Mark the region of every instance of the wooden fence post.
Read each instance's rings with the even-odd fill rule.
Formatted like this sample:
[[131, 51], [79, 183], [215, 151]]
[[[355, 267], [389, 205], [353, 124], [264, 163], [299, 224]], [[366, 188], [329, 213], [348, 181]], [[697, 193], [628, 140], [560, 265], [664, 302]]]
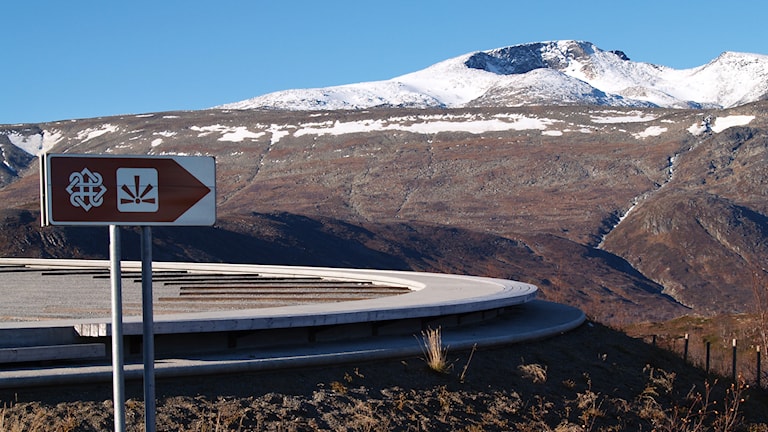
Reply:
[[759, 344], [756, 348], [756, 384], [759, 389], [761, 386], [761, 353]]
[[737, 340], [734, 338], [732, 341], [732, 379], [735, 383], [736, 381], [736, 376], [737, 378], [736, 372], [737, 350]]
[[705, 371], [708, 375], [709, 374], [710, 366], [710, 357], [711, 345], [711, 341], [707, 341], [706, 344], [706, 361], [705, 359], [706, 367]]

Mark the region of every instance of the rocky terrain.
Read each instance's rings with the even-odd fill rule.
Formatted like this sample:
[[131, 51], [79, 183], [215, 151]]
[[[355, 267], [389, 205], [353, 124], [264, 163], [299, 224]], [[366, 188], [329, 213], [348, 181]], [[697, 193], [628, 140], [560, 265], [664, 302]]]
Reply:
[[[620, 323], [666, 319], [686, 314], [750, 312], [755, 283], [763, 274], [767, 230], [766, 101], [729, 109], [683, 110], [651, 108], [573, 107], [487, 108], [294, 112], [265, 110], [172, 112], [0, 127], [0, 144], [5, 160], [0, 198], [3, 202], [0, 252], [5, 256], [106, 257], [108, 244], [106, 228], [39, 227], [39, 168], [30, 153], [184, 154], [216, 156], [218, 217], [215, 227], [154, 229], [156, 260], [195, 260], [408, 269], [470, 274], [515, 279], [537, 284], [546, 298], [576, 305], [601, 322]], [[138, 254], [136, 230], [127, 229], [125, 257]]]

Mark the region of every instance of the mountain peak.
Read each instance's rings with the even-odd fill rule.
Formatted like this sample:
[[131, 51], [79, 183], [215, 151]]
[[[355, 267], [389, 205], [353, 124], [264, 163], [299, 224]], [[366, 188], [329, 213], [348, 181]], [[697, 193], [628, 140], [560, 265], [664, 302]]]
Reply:
[[[467, 54], [438, 63], [422, 70], [387, 80], [314, 89], [281, 91], [218, 107], [224, 109], [248, 109], [252, 108], [298, 110], [364, 109], [381, 106], [414, 108], [483, 106], [564, 105], [653, 106], [675, 108], [730, 107], [768, 98], [768, 56], [727, 52], [705, 65], [697, 68], [683, 70], [633, 61], [621, 50], [603, 51], [591, 42], [574, 40], [527, 43]], [[544, 69], [555, 73], [534, 73]], [[539, 78], [547, 81], [535, 83]]]
[[[560, 41], [540, 42], [517, 45], [486, 51], [480, 51], [470, 56], [464, 63], [468, 68], [483, 70], [502, 75], [509, 75], [524, 74], [533, 70], [542, 68], [563, 69], [574, 61], [581, 62], [587, 61], [597, 52], [601, 50], [589, 42], [570, 40]], [[627, 59], [623, 52], [619, 51], [620, 55], [615, 54], [623, 59]]]

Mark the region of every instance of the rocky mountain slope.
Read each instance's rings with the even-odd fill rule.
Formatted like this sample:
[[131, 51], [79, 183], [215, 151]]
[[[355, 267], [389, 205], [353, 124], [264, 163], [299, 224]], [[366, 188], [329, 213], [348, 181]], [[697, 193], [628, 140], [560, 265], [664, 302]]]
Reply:
[[[108, 245], [106, 228], [39, 227], [39, 183], [36, 160], [25, 152], [212, 155], [216, 157], [218, 222], [213, 228], [155, 228], [155, 258], [407, 269], [472, 274], [521, 280], [540, 285], [544, 297], [578, 306], [605, 323], [663, 319], [688, 313], [709, 314], [750, 310], [755, 271], [762, 277], [766, 255], [768, 160], [766, 101], [729, 109], [687, 110], [583, 106], [558, 107], [429, 109], [386, 109], [294, 112], [269, 110], [216, 110], [149, 114], [0, 127], [0, 145], [6, 155], [23, 148], [27, 157], [6, 158], [0, 198], [3, 202], [1, 253], [6, 256], [105, 257]], [[127, 229], [124, 256], [136, 258], [138, 251], [136, 231]]]
[[757, 54], [726, 52], [707, 64], [695, 68], [680, 70], [664, 66], [632, 61], [623, 51], [605, 51], [586, 41], [565, 40], [523, 44], [486, 51], [470, 53], [438, 63], [422, 70], [387, 80], [322, 88], [281, 91], [218, 107], [226, 109], [254, 109], [314, 110], [363, 109], [378, 107], [453, 108], [546, 105], [591, 105], [686, 108], [726, 108], [766, 99], [768, 95], [768, 56]]

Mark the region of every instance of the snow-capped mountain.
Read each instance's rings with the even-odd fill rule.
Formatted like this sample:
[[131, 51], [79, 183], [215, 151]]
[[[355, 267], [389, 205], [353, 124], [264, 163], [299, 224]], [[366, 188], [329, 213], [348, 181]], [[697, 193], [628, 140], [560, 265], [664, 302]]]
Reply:
[[590, 42], [568, 40], [525, 44], [467, 54], [438, 63], [425, 69], [388, 80], [320, 88], [282, 91], [216, 107], [224, 109], [247, 109], [256, 108], [298, 110], [362, 109], [380, 106], [425, 108], [430, 107], [456, 108], [482, 106], [565, 105], [587, 104], [592, 105], [685, 108], [719, 107], [726, 108], [768, 98], [768, 55], [727, 52], [703, 66], [681, 70], [653, 64], [631, 61], [622, 51], [603, 51]]

